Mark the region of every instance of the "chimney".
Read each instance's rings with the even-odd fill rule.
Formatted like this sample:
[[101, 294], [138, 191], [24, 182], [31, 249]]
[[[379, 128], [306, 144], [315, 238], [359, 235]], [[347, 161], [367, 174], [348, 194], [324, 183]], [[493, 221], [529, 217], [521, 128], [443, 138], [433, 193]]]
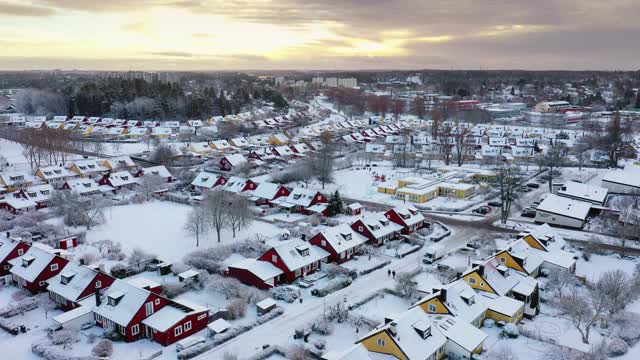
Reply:
[[306, 241], [306, 234], [302, 234], [301, 237], [302, 240], [305, 241]]
[[8, 230], [6, 233], [6, 237], [7, 239], [10, 238], [10, 233]]
[[445, 303], [447, 300], [447, 290], [445, 289], [440, 289], [440, 293], [439, 298], [442, 303]]
[[392, 321], [389, 325], [389, 329], [393, 336], [396, 336], [397, 334], [397, 323], [396, 321]]
[[80, 258], [79, 263], [80, 261], [80, 265], [85, 265], [85, 259], [84, 258]]
[[484, 276], [484, 265], [479, 265], [477, 271], [480, 276]]
[[98, 288], [97, 287], [94, 291], [95, 295], [96, 307], [99, 307], [101, 304], [100, 289]]

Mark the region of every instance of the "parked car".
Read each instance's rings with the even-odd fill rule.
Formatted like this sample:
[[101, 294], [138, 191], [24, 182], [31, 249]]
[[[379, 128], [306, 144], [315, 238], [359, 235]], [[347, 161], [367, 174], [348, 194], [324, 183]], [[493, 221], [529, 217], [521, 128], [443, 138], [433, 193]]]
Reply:
[[522, 210], [521, 216], [524, 217], [531, 218], [535, 218], [536, 216], [536, 212], [532, 210], [524, 210], [523, 212]]
[[518, 191], [523, 192], [528, 192], [532, 191], [532, 189], [526, 186], [521, 186], [517, 188]]
[[486, 205], [493, 207], [500, 207], [502, 206], [502, 202], [498, 201], [491, 201]]
[[485, 215], [491, 212], [491, 208], [487, 206], [482, 206], [473, 210], [473, 213], [484, 215]]
[[525, 185], [529, 188], [536, 189], [540, 187], [540, 184], [534, 183], [528, 183]]

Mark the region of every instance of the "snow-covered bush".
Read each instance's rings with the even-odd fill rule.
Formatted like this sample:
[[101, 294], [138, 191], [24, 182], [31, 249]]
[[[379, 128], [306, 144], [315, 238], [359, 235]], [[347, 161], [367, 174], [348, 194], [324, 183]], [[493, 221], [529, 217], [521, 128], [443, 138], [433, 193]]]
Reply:
[[69, 330], [60, 330], [49, 334], [49, 338], [53, 345], [66, 345], [74, 343], [79, 342], [79, 338], [77, 333]]
[[162, 294], [167, 297], [170, 298], [174, 298], [190, 290], [190, 288], [188, 285], [187, 287], [185, 283], [167, 283], [169, 284], [164, 284], [162, 287]]
[[296, 288], [289, 286], [281, 286], [279, 287], [275, 287], [270, 290], [270, 296], [275, 299], [284, 301], [290, 303], [292, 303], [298, 299], [301, 295], [300, 290]]
[[510, 338], [517, 338], [519, 335], [519, 330], [517, 326], [515, 324], [511, 323], [507, 323], [502, 330], [503, 334]]
[[[21, 300], [16, 300], [4, 308], [0, 310], [0, 317], [9, 318], [35, 309], [39, 306], [39, 302], [37, 298], [33, 297], [27, 297], [17, 296]], [[20, 291], [13, 294], [24, 294]]]
[[223, 360], [238, 360], [238, 356], [236, 354], [228, 352], [225, 352], [223, 355]]
[[349, 323], [354, 327], [357, 329], [364, 328], [367, 330], [371, 330], [377, 326], [379, 324], [374, 320], [369, 318], [363, 315], [358, 314], [354, 314], [352, 313], [349, 318]]
[[326, 341], [322, 339], [318, 339], [314, 341], [313, 342], [314, 347], [318, 350], [324, 350], [326, 347]]
[[634, 319], [630, 319], [632, 320], [627, 320], [622, 324], [618, 333], [618, 337], [625, 341], [629, 346], [635, 345], [640, 339], [640, 321]]
[[337, 304], [328, 308], [327, 318], [331, 321], [336, 321], [339, 323], [341, 323], [349, 319], [349, 313], [348, 308], [341, 303], [337, 303]]
[[483, 323], [483, 326], [487, 328], [493, 328], [495, 325], [495, 321], [491, 319], [485, 319]]
[[333, 331], [334, 330], [333, 326], [330, 321], [328, 321], [324, 319], [316, 319], [311, 325], [311, 330], [319, 334], [324, 335], [330, 335]]
[[608, 342], [607, 347], [607, 355], [610, 357], [614, 357], [621, 356], [627, 353], [629, 349], [628, 345], [625, 341], [620, 338], [613, 338]]
[[93, 356], [88, 355], [86, 356], [73, 356], [69, 351], [62, 347], [54, 346], [50, 342], [39, 342], [32, 344], [31, 349], [33, 353], [47, 360], [100, 360], [100, 358]]
[[246, 315], [247, 308], [247, 304], [245, 300], [241, 299], [235, 299], [231, 301], [227, 307], [231, 320], [242, 318]]
[[351, 285], [352, 281], [350, 277], [343, 276], [339, 276], [328, 282], [328, 284], [323, 287], [312, 290], [312, 293], [314, 296], [323, 297], [327, 295]]
[[311, 356], [308, 350], [302, 345], [292, 345], [287, 351], [287, 359], [292, 360], [310, 360]]
[[113, 345], [111, 341], [107, 339], [102, 339], [94, 346], [92, 350], [92, 354], [98, 357], [109, 357], [112, 355], [113, 351]]
[[333, 278], [340, 275], [345, 276], [349, 276], [349, 269], [346, 268], [336, 264], [328, 264], [324, 270], [327, 274], [329, 278]]
[[129, 265], [138, 269], [143, 269], [148, 263], [150, 261], [154, 259], [156, 256], [146, 251], [141, 248], [134, 248], [127, 260], [127, 262]]

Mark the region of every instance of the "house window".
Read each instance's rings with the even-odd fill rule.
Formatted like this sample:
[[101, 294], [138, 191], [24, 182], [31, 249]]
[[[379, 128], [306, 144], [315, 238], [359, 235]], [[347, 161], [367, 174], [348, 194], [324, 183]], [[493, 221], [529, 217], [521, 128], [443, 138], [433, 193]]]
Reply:
[[10, 269], [10, 265], [4, 265], [4, 270], [9, 270]]
[[191, 330], [192, 327], [191, 322], [192, 321], [189, 321], [184, 324], [184, 330], [185, 332]]
[[155, 299], [155, 305], [160, 305], [160, 298], [156, 298], [158, 299]]
[[96, 289], [101, 288], [101, 281], [99, 280], [97, 280], [95, 284], [95, 287]]
[[324, 248], [326, 245], [326, 240], [322, 240], [321, 243], [321, 244]]
[[385, 340], [380, 338], [378, 338], [377, 341], [378, 346], [383, 347], [385, 346]]
[[18, 255], [21, 256], [24, 254], [24, 250], [22, 249], [18, 249]]
[[131, 331], [132, 329], [132, 335], [137, 335], [139, 332], [139, 324], [135, 324], [137, 325], [132, 326]]
[[433, 304], [429, 304], [428, 306], [429, 312], [436, 312], [437, 309], [435, 305]]
[[206, 319], [207, 314], [203, 314], [199, 316], [198, 316], [197, 320], [199, 321], [204, 319], [205, 317]]
[[476, 284], [476, 279], [472, 277], [468, 279], [470, 284]]
[[179, 326], [174, 329], [174, 334], [176, 337], [182, 334], [182, 326]]
[[52, 264], [50, 267], [51, 271], [57, 271], [59, 267], [58, 264]]
[[503, 263], [507, 262], [506, 261], [506, 258], [504, 257], [500, 257], [500, 261]]
[[39, 284], [41, 286], [45, 286], [45, 281], [40, 281]]
[[149, 316], [153, 314], [154, 313], [153, 304], [152, 302], [149, 302], [145, 304], [146, 315]]
[[277, 255], [272, 255], [272, 262], [275, 263], [277, 262]]
[[361, 226], [359, 226], [358, 229], [361, 233], [363, 231], [363, 227]]

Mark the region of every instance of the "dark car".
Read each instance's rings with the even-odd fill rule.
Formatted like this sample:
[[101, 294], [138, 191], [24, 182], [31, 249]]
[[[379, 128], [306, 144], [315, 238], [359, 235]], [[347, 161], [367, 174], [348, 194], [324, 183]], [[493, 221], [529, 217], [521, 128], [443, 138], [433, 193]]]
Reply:
[[536, 216], [536, 212], [532, 210], [524, 210], [521, 214], [522, 217], [533, 218], [537, 217]]
[[525, 185], [529, 188], [536, 189], [540, 187], [540, 184], [536, 183], [528, 183]]
[[501, 207], [502, 205], [503, 204], [499, 201], [491, 201], [486, 205], [493, 207]]
[[482, 206], [473, 210], [474, 213], [485, 215], [491, 212], [491, 208], [487, 206]]

